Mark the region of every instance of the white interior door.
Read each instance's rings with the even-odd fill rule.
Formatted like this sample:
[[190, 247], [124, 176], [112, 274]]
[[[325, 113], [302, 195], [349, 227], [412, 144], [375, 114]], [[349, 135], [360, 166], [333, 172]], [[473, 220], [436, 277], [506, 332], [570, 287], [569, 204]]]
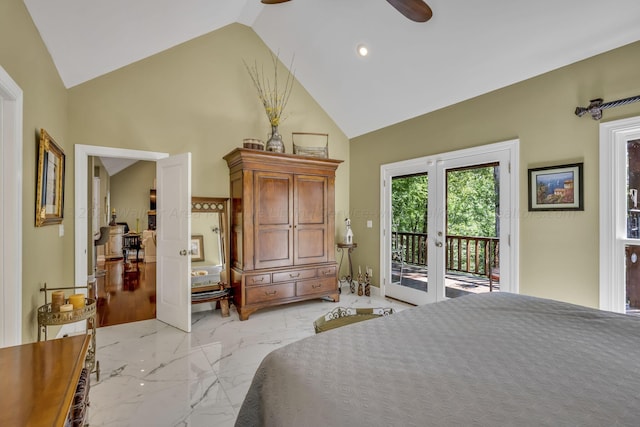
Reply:
[[[516, 216], [510, 215], [518, 206], [518, 179], [517, 164], [519, 143], [515, 140], [410, 160], [381, 166], [382, 189], [381, 200], [381, 210], [384, 214], [381, 229], [381, 260], [382, 294], [418, 305], [446, 299], [445, 284], [446, 259], [445, 254], [447, 230], [446, 215], [446, 172], [451, 169], [491, 163], [498, 163], [500, 167], [500, 232], [499, 236], [501, 250], [500, 255], [500, 281], [501, 291], [518, 293], [517, 256], [518, 224]], [[428, 274], [426, 286], [419, 289], [401, 285], [400, 282], [392, 280], [392, 242], [391, 181], [393, 177], [424, 173], [428, 174], [428, 193], [427, 238], [424, 244], [427, 255]]]
[[157, 161], [157, 261], [156, 301], [157, 319], [187, 332], [191, 332], [191, 304], [190, 281], [191, 260], [190, 256], [191, 216], [191, 153], [185, 153]]

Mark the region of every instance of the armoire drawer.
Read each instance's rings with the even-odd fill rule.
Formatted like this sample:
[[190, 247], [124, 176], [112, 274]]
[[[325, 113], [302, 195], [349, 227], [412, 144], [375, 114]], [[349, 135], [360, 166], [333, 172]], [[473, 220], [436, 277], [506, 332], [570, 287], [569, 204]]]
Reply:
[[246, 286], [252, 286], [267, 285], [271, 283], [271, 274], [260, 274], [258, 275], [247, 275], [245, 279], [245, 282]]
[[333, 291], [337, 290], [337, 283], [335, 278], [327, 278], [325, 279], [314, 279], [296, 282], [296, 295], [300, 296], [313, 294], [322, 292]]
[[294, 297], [296, 294], [295, 282], [291, 282], [289, 283], [284, 283], [265, 286], [246, 288], [246, 299], [248, 304], [252, 304], [285, 298]]
[[331, 266], [327, 267], [321, 267], [317, 269], [317, 277], [320, 278], [326, 278], [331, 277], [335, 278], [337, 269], [336, 266]]
[[294, 281], [309, 279], [316, 277], [316, 269], [306, 269], [304, 270], [294, 270], [283, 272], [273, 273], [273, 282], [275, 283], [279, 282]]

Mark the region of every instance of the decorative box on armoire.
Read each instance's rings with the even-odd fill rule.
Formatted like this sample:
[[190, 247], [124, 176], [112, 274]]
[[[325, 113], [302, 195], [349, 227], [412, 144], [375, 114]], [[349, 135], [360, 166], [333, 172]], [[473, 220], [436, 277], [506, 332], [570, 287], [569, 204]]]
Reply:
[[335, 301], [339, 300], [337, 269], [334, 246], [335, 234], [335, 172], [342, 160], [301, 156], [238, 148], [224, 156], [230, 170], [230, 241], [231, 283], [233, 290], [233, 300], [241, 320], [246, 320], [252, 313], [261, 308], [314, 298], [329, 297]]

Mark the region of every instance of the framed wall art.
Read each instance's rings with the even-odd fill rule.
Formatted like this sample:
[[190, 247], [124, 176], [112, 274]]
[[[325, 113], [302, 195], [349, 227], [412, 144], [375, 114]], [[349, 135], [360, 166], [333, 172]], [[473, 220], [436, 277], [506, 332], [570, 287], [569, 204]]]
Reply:
[[204, 255], [204, 235], [191, 235], [191, 260], [196, 262], [205, 260]]
[[529, 211], [559, 211], [584, 210], [583, 195], [583, 163], [570, 164], [529, 169], [528, 172], [528, 203]]
[[44, 129], [41, 129], [39, 144], [38, 154], [36, 200], [36, 215], [35, 224], [37, 227], [54, 224], [60, 224], [63, 219], [65, 164], [65, 155], [62, 149]]

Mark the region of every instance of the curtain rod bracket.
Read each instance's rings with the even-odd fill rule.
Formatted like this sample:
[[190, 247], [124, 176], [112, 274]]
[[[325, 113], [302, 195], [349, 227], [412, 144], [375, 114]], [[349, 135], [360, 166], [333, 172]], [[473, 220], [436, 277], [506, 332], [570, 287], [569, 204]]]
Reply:
[[581, 117], [587, 113], [589, 113], [594, 120], [600, 120], [602, 117], [602, 110], [619, 106], [624, 105], [635, 102], [640, 101], [640, 95], [635, 96], [623, 99], [604, 103], [602, 98], [592, 99], [588, 107], [576, 107], [575, 114], [579, 117]]

